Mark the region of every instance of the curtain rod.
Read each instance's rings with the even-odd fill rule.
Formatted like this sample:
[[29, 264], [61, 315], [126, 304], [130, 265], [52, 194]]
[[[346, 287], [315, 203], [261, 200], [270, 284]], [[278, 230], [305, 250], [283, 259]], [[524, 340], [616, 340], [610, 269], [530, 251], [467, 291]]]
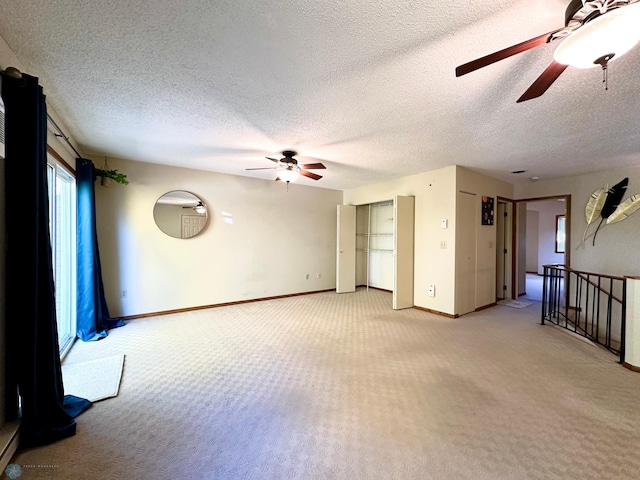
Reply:
[[70, 141], [68, 136], [65, 135], [61, 129], [49, 114], [47, 112], [47, 119], [52, 123], [55, 128], [60, 133], [53, 133], [56, 137], [64, 139], [69, 146], [76, 154], [78, 158], [83, 158], [83, 157], [76, 149]]
[[[82, 156], [76, 149], [70, 141], [69, 137], [65, 135], [62, 130], [51, 116], [47, 112], [47, 120], [52, 123], [52, 124], [58, 133], [53, 132], [55, 136], [64, 140], [75, 153], [77, 157], [82, 158]], [[20, 70], [14, 67], [8, 67], [0, 73], [4, 75], [11, 78], [19, 80], [23, 78]]]

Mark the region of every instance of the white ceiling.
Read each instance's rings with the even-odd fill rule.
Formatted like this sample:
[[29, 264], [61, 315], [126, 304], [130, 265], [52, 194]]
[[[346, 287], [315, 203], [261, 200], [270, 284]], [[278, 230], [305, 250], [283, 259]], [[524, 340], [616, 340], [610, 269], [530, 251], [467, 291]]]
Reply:
[[[458, 163], [516, 183], [534, 176], [549, 178], [638, 164], [640, 157], [640, 99], [637, 75], [640, 65], [640, 46], [609, 66], [609, 91], [604, 91], [601, 71], [568, 69], [542, 97], [519, 104], [515, 102], [553, 59], [554, 44], [544, 45], [456, 79], [455, 66], [563, 26], [567, 0], [462, 0], [455, 2], [348, 0], [255, 0], [250, 2], [198, 0], [105, 0], [98, 2], [19, 0], [0, 1], [0, 33], [30, 74], [40, 77], [50, 106], [59, 113], [84, 152], [269, 179], [276, 177], [272, 170], [246, 172], [245, 168], [274, 166], [264, 156], [277, 156], [283, 149], [295, 149], [301, 162], [322, 161], [327, 167], [320, 182], [302, 177], [298, 182], [325, 188], [348, 189]], [[520, 168], [528, 171], [520, 176], [509, 173]]]

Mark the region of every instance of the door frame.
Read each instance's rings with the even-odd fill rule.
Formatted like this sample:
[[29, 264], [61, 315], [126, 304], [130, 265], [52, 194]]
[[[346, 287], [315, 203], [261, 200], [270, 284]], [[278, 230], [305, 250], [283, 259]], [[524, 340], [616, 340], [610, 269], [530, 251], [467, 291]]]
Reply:
[[[566, 194], [562, 195], [551, 195], [544, 197], [521, 198], [514, 200], [502, 197], [497, 198], [498, 201], [509, 202], [513, 202], [513, 220], [512, 236], [511, 241], [515, 247], [511, 249], [511, 265], [512, 263], [511, 282], [512, 298], [517, 299], [516, 292], [517, 288], [516, 281], [517, 268], [515, 268], [517, 264], [518, 253], [521, 247], [516, 241], [518, 233], [518, 211], [517, 207], [519, 203], [538, 202], [549, 200], [555, 200], [564, 199], [565, 203], [565, 214], [566, 218], [565, 229], [565, 236], [564, 263], [566, 267], [571, 267], [571, 194]], [[564, 295], [568, 295], [567, 291]]]
[[516, 204], [520, 203], [537, 202], [549, 200], [555, 200], [564, 199], [565, 201], [566, 216], [565, 231], [565, 265], [570, 268], [571, 264], [571, 217], [572, 213], [571, 204], [571, 194], [565, 194], [563, 195], [557, 195], [541, 197], [535, 197], [515, 200]]
[[[517, 223], [517, 201], [505, 197], [497, 196], [495, 209], [497, 210], [497, 203], [503, 203], [510, 204], [511, 215], [510, 219], [511, 227], [511, 255], [510, 270], [508, 273], [510, 280], [511, 289], [510, 296], [511, 299], [518, 299], [516, 292], [517, 288], [516, 283], [517, 278], [516, 275], [516, 267], [517, 253], [515, 248], [517, 235], [516, 229]], [[497, 216], [496, 216], [497, 221], [505, 221]], [[496, 248], [496, 260], [499, 253]], [[496, 229], [496, 236], [497, 234], [497, 227]], [[496, 275], [497, 277], [497, 270]]]

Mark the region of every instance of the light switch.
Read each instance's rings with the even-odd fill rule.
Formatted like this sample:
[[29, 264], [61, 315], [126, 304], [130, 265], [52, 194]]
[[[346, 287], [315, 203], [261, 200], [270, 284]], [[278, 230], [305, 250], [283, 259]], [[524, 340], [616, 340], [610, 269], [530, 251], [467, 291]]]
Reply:
[[448, 220], [446, 219], [442, 219], [441, 222], [441, 228], [444, 229], [448, 228]]

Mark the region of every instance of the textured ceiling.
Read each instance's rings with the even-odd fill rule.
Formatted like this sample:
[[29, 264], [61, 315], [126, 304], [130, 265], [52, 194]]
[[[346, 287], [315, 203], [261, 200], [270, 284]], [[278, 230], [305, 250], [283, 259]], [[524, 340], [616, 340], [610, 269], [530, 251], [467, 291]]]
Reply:
[[[283, 149], [297, 149], [301, 162], [322, 161], [327, 166], [322, 181], [300, 178], [299, 183], [328, 188], [352, 188], [455, 164], [466, 166], [514, 182], [596, 171], [638, 163], [640, 158], [640, 99], [637, 75], [640, 65], [640, 46], [609, 66], [609, 91], [604, 90], [601, 71], [568, 69], [542, 97], [517, 105], [516, 100], [551, 62], [555, 44], [545, 45], [456, 79], [455, 66], [562, 26], [567, 0], [461, 0], [457, 2], [294, 0], [266, 0], [249, 2], [197, 0], [106, 0], [99, 2], [20, 0], [0, 1], [0, 33], [29, 73], [40, 77], [51, 106], [61, 115], [84, 152], [262, 178], [276, 178], [272, 170], [246, 172], [245, 168], [274, 166], [264, 156], [277, 156]], [[522, 169], [527, 172], [517, 176], [509, 172]]]

